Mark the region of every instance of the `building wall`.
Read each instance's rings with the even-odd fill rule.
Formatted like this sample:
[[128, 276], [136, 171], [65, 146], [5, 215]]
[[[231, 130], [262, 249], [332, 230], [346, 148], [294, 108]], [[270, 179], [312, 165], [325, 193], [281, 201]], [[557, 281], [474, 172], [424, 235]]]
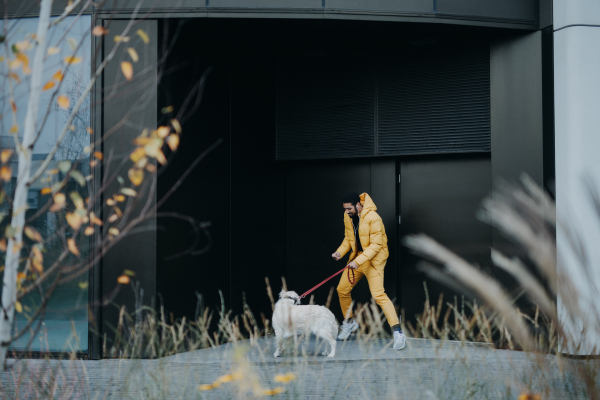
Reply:
[[[575, 337], [583, 339], [583, 347], [579, 350], [567, 347], [561, 350], [569, 352], [589, 353], [600, 340], [599, 314], [596, 308], [598, 289], [600, 285], [600, 248], [597, 244], [600, 240], [600, 216], [591, 199], [590, 190], [596, 193], [600, 190], [600, 136], [598, 130], [600, 119], [598, 108], [600, 101], [600, 53], [597, 48], [600, 41], [600, 2], [593, 0], [554, 0], [554, 64], [556, 143], [556, 194], [557, 216], [562, 224], [557, 230], [557, 243], [559, 271], [565, 274], [573, 281], [583, 314], [581, 318], [570, 319], [575, 316], [564, 307], [564, 299], [559, 295], [559, 316]], [[582, 258], [571, 245], [569, 237], [580, 241], [584, 253]], [[568, 289], [563, 280], [559, 279], [559, 290]], [[583, 328], [589, 329], [584, 335]]]

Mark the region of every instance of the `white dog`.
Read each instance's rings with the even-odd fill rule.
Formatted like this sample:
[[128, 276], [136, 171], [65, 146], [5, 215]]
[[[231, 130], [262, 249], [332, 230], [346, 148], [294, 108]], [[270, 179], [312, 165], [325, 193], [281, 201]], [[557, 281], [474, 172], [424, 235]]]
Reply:
[[336, 337], [338, 329], [338, 325], [332, 312], [323, 306], [313, 305], [300, 305], [300, 299], [297, 293], [293, 291], [287, 291], [282, 290], [279, 295], [280, 298], [275, 305], [272, 321], [272, 323], [276, 337], [276, 350], [273, 356], [277, 357], [283, 353], [283, 348], [284, 340], [290, 337], [310, 332], [323, 339], [329, 343], [331, 347], [330, 351], [325, 350], [322, 354], [331, 358], [335, 358], [336, 344]]

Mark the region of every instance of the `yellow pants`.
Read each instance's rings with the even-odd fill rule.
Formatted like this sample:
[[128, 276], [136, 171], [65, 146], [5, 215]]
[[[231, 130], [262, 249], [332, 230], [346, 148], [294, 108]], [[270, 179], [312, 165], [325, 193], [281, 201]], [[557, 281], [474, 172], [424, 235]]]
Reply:
[[[381, 271], [379, 271], [368, 261], [362, 264], [358, 269], [354, 270], [355, 275], [354, 284], [350, 284], [346, 270], [342, 274], [337, 290], [342, 311], [345, 318], [352, 318], [353, 314], [349, 309], [352, 303], [351, 292], [353, 288], [363, 276], [366, 276], [371, 294], [375, 301], [382, 309], [390, 326], [400, 324], [393, 304], [385, 292], [384, 283], [383, 268], [385, 264], [380, 267]], [[352, 276], [352, 271], [349, 275]]]

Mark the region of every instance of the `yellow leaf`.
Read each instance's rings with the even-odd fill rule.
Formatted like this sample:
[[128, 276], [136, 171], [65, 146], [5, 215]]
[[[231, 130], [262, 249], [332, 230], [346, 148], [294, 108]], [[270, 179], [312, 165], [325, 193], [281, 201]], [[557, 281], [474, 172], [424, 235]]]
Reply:
[[120, 284], [128, 284], [130, 283], [130, 279], [129, 276], [125, 275], [122, 275], [118, 277], [117, 282]]
[[64, 76], [61, 70], [58, 70], [52, 77], [52, 79], [59, 81], [59, 82], [63, 80]]
[[21, 303], [18, 301], [16, 301], [15, 305], [15, 309], [18, 313], [22, 313], [23, 312], [23, 308]]
[[121, 191], [124, 195], [131, 196], [133, 197], [137, 195], [137, 192], [134, 190], [130, 188], [122, 188]]
[[173, 152], [174, 151], [176, 150], [179, 144], [179, 136], [176, 134], [172, 134], [168, 137], [168, 141], [167, 143]]
[[118, 236], [120, 232], [119, 231], [117, 228], [113, 227], [109, 229], [109, 234], [116, 236]]
[[212, 390], [214, 388], [213, 385], [209, 384], [204, 384], [199, 386], [199, 390], [204, 391], [208, 390]]
[[172, 105], [170, 106], [168, 106], [161, 109], [162, 114], [165, 114], [173, 112], [174, 108]]
[[66, 201], [66, 196], [62, 193], [57, 193], [56, 195], [55, 193], [54, 199], [53, 197], [55, 203], [58, 204], [62, 204], [64, 205]]
[[121, 195], [115, 195], [114, 197], [116, 201], [120, 202], [124, 202], [126, 200], [125, 196]]
[[39, 247], [37, 246], [33, 246], [32, 250], [33, 252], [34, 258], [41, 262], [43, 261], [43, 254]]
[[139, 161], [141, 159], [146, 155], [145, 151], [143, 147], [138, 147], [130, 154], [130, 158], [134, 163]]
[[220, 376], [215, 382], [220, 384], [225, 383], [231, 382], [233, 380], [233, 376], [230, 374], [225, 374], [227, 375]]
[[113, 199], [107, 199], [107, 202], [106, 200], [107, 205], [112, 206], [114, 206], [116, 203], [117, 202]]
[[123, 74], [127, 80], [131, 80], [133, 75], [133, 68], [131, 63], [126, 61], [122, 61], [124, 62], [121, 62], [121, 69], [123, 73]]
[[137, 274], [133, 271], [128, 269], [126, 269], [122, 272], [126, 275], [131, 276], [129, 277], [133, 277]]
[[273, 395], [283, 393], [284, 390], [283, 387], [277, 387], [273, 389], [264, 389], [263, 392], [264, 395]]
[[61, 95], [57, 97], [57, 102], [60, 108], [64, 109], [68, 109], [70, 101], [69, 100], [66, 96], [62, 95]]
[[22, 64], [22, 60], [21, 60], [17, 58], [15, 59], [10, 61], [9, 64], [9, 69], [15, 69], [19, 68]]
[[9, 77], [13, 79], [18, 83], [22, 82], [21, 81], [19, 77], [16, 73], [13, 72], [9, 74]]
[[97, 26], [95, 26], [92, 30], [92, 34], [95, 36], [102, 36], [107, 34], [108, 32], [109, 31], [99, 25]]
[[142, 183], [144, 178], [144, 174], [143, 170], [133, 168], [129, 170], [128, 175], [130, 180], [133, 184], [134, 186], [138, 186]]
[[60, 49], [56, 47], [52, 47], [48, 48], [48, 55], [52, 55], [56, 54], [60, 52]]
[[13, 150], [11, 149], [6, 149], [1, 152], [0, 153], [0, 160], [2, 163], [6, 163], [9, 160], [13, 153]]
[[162, 150], [158, 149], [157, 151], [156, 158], [159, 163], [164, 165], [165, 164], [167, 163], [167, 160]]
[[145, 44], [148, 44], [150, 40], [148, 34], [147, 36], [146, 32], [141, 29], [138, 29], [137, 32], [136, 32], [139, 37], [143, 40]]
[[50, 194], [52, 191], [53, 190], [49, 187], [44, 187], [46, 188], [42, 188], [40, 192], [41, 192], [42, 195]]
[[10, 100], [11, 106], [13, 113], [16, 113], [17, 111], [16, 103], [12, 100], [11, 101]]
[[90, 214], [90, 218], [91, 220], [94, 224], [102, 226], [103, 224], [102, 220], [97, 217], [94, 212], [91, 212]]
[[85, 282], [85, 281], [83, 282], [79, 282], [79, 284], [78, 284], [80, 288], [80, 289], [84, 290], [88, 288], [89, 284], [89, 282]]
[[75, 192], [71, 192], [70, 195], [70, 197], [73, 202], [78, 210], [83, 210], [84, 208], [84, 202], [79, 193]]
[[68, 238], [67, 241], [69, 251], [75, 255], [78, 256], [80, 255], [79, 250], [78, 250], [74, 239], [72, 238]]
[[23, 243], [21, 242], [17, 243], [16, 242], [13, 246], [13, 253], [20, 253], [21, 249], [23, 245]]
[[13, 125], [10, 130], [9, 132], [12, 134], [14, 134], [18, 133], [19, 129], [18, 125]]
[[135, 49], [130, 47], [127, 50], [127, 51], [133, 62], [137, 62], [139, 59], [139, 57]]
[[6, 251], [7, 249], [7, 244], [6, 239], [2, 238], [4, 239], [0, 239], [0, 250], [2, 251]]
[[26, 278], [26, 274], [22, 272], [18, 272], [17, 276], [17, 280], [20, 281], [25, 280]]
[[48, 81], [44, 86], [42, 90], [45, 91], [50, 89], [54, 87], [55, 86], [55, 82], [53, 81]]
[[146, 166], [146, 170], [147, 170], [151, 173], [153, 173], [157, 171], [156, 166], [155, 166], [151, 164], [147, 164]]
[[117, 214], [112, 214], [109, 218], [108, 220], [110, 224], [111, 223], [112, 223], [116, 221], [119, 217]]
[[48, 170], [47, 169], [46, 174], [51, 175], [57, 174], [59, 171], [59, 169], [55, 168], [54, 169]]
[[82, 60], [82, 58], [81, 57], [71, 56], [67, 56], [64, 60], [65, 63], [70, 64], [77, 64], [81, 62]]
[[176, 133], [180, 134], [182, 131], [181, 125], [177, 119], [171, 119], [171, 123], [176, 132]]
[[77, 214], [72, 212], [66, 214], [66, 218], [67, 222], [74, 230], [78, 230], [83, 222], [81, 217]]
[[28, 238], [29, 237], [32, 240], [34, 240], [38, 242], [42, 242], [43, 240], [40, 233], [34, 228], [29, 226], [24, 227], [24, 232]]
[[4, 167], [0, 168], [0, 179], [4, 180], [6, 182], [10, 181], [12, 177], [12, 173], [11, 168], [10, 168], [6, 166], [2, 166]]
[[43, 273], [43, 266], [42, 262], [38, 259], [34, 257], [32, 261], [32, 264], [34, 268], [39, 274]]
[[71, 50], [75, 51], [77, 47], [77, 43], [75, 39], [73, 38], [68, 38], [67, 41], [69, 45], [71, 48]]
[[87, 127], [86, 130], [89, 134], [93, 134], [93, 129], [91, 127]]
[[94, 232], [94, 228], [90, 226], [89, 226], [84, 230], [84, 234], [87, 236], [89, 236], [93, 234]]
[[130, 39], [130, 37], [126, 36], [115, 35], [114, 40], [115, 43], [120, 42], [128, 42]]
[[159, 137], [163, 139], [167, 137], [168, 136], [170, 132], [170, 128], [165, 126], [161, 126], [157, 129], [157, 133]]
[[70, 130], [74, 132], [76, 127], [75, 126], [74, 124], [71, 124], [69, 127]]

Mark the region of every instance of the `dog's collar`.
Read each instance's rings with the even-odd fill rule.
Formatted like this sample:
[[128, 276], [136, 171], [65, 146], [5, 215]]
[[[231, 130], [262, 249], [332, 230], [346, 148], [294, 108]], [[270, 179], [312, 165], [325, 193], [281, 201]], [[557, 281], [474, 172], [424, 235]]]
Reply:
[[[285, 296], [281, 298], [284, 299], [289, 299], [294, 300], [295, 304], [298, 304], [300, 303], [300, 299], [293, 298], [291, 297]], [[296, 302], [297, 300], [297, 303]]]

